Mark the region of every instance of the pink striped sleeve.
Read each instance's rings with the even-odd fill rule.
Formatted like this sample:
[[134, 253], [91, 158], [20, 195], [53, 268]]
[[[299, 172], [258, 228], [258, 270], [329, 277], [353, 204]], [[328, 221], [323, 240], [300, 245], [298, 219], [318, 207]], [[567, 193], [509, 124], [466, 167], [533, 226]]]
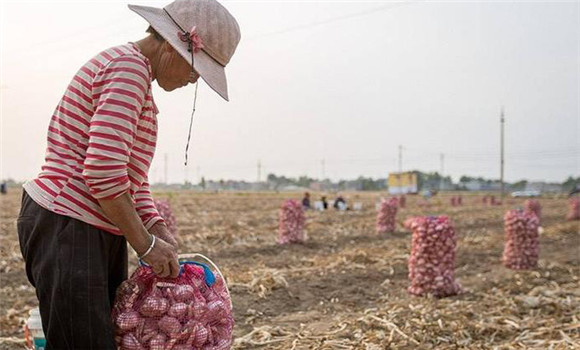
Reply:
[[163, 218], [159, 214], [154, 204], [150, 191], [149, 185], [147, 181], [142, 184], [140, 189], [136, 192], [134, 196], [135, 200], [135, 204], [136, 210], [146, 228], [149, 229], [154, 225], [159, 222], [164, 222]]
[[93, 197], [100, 199], [116, 198], [126, 192], [130, 187], [128, 172], [128, 166], [131, 149], [134, 142], [138, 119], [149, 87], [148, 72], [147, 65], [138, 57], [129, 57], [121, 56], [113, 60], [96, 75], [93, 84], [92, 92], [95, 106], [95, 112], [90, 121], [89, 134], [89, 143], [84, 164], [83, 176]]

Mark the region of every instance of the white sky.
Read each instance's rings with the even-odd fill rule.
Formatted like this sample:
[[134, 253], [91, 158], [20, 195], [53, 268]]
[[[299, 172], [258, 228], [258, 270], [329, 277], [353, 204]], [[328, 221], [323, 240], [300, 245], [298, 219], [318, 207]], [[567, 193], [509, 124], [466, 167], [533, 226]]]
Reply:
[[[206, 85], [201, 84], [188, 169], [182, 166], [194, 86], [167, 93], [154, 84], [154, 96], [160, 111], [158, 149], [149, 175], [154, 182], [164, 179], [164, 154], [168, 155], [169, 182], [182, 182], [186, 176], [195, 183], [201, 175], [211, 179], [226, 178], [256, 180], [258, 158], [262, 163], [262, 179], [270, 172], [292, 176], [322, 176], [321, 159], [325, 159], [325, 175], [333, 179], [364, 176], [381, 177], [397, 169], [398, 144], [403, 144], [403, 169], [440, 171], [440, 152], [445, 154], [444, 173], [457, 179], [462, 174], [499, 178], [499, 110], [505, 104], [506, 118], [506, 180], [513, 181], [520, 179], [562, 181], [569, 175], [580, 175], [580, 6], [578, 1], [517, 2], [489, 1], [422, 2], [352, 1], [223, 1], [240, 25], [243, 38], [227, 70], [231, 102], [225, 102]], [[71, 78], [81, 65], [104, 48], [141, 39], [148, 24], [119, 1], [2, 1], [0, 14], [1, 48], [1, 176], [23, 180], [35, 177], [43, 163], [47, 123]], [[134, 1], [138, 4], [162, 7], [167, 1]]]

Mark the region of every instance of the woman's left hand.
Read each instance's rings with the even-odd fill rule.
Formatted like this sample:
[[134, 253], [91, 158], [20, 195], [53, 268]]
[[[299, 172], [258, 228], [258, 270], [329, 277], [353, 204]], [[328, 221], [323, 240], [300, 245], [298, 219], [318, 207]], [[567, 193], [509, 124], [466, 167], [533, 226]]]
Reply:
[[174, 236], [170, 233], [166, 225], [162, 222], [159, 222], [154, 225], [148, 230], [150, 234], [154, 235], [157, 237], [174, 246], [177, 251], [179, 245], [177, 241]]

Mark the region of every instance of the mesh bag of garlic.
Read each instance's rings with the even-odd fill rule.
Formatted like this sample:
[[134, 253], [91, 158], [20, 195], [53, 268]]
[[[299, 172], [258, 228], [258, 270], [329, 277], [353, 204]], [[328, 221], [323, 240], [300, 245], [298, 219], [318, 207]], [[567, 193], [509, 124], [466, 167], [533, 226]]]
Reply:
[[511, 269], [521, 270], [522, 269], [531, 269], [537, 267], [539, 249], [538, 236], [539, 219], [534, 213], [521, 210], [510, 210], [504, 215], [505, 231], [505, 240], [502, 261], [505, 266]]
[[177, 222], [170, 205], [168, 200], [158, 199], [154, 199], [154, 204], [158, 211], [160, 215], [164, 220], [170, 233], [175, 237], [178, 231], [177, 228]]
[[535, 214], [541, 222], [541, 206], [538, 200], [531, 199], [524, 201], [524, 207], [526, 212], [529, 212]]
[[566, 218], [571, 221], [574, 220], [580, 220], [580, 198], [571, 198], [569, 202], [569, 211]]
[[454, 279], [454, 268], [456, 244], [455, 231], [451, 222], [447, 216], [431, 216], [429, 217], [417, 217], [405, 220], [405, 226], [412, 230], [411, 254], [408, 262], [410, 285], [407, 291], [411, 294], [419, 296], [430, 294], [436, 297], [443, 297], [455, 295], [461, 292], [461, 287]]
[[399, 207], [401, 208], [405, 208], [406, 206], [406, 197], [405, 195], [401, 195], [400, 197], [399, 195], [399, 201], [398, 199]]
[[118, 289], [112, 313], [112, 318], [115, 330], [115, 340], [119, 350], [190, 350], [194, 349], [215, 350], [225, 350], [231, 347], [234, 322], [231, 301], [224, 279], [220, 273], [214, 274], [207, 265], [191, 261], [181, 262], [181, 274], [176, 278], [160, 278], [147, 266], [138, 267], [129, 279], [123, 282]]
[[283, 202], [279, 212], [279, 223], [278, 238], [277, 242], [280, 244], [299, 243], [304, 242], [306, 238], [304, 233], [305, 217], [302, 205], [299, 201], [290, 199]]
[[376, 223], [376, 227], [377, 233], [382, 234], [380, 233], [395, 232], [396, 217], [398, 204], [399, 201], [395, 198], [386, 199], [382, 198], [379, 209], [377, 215]]

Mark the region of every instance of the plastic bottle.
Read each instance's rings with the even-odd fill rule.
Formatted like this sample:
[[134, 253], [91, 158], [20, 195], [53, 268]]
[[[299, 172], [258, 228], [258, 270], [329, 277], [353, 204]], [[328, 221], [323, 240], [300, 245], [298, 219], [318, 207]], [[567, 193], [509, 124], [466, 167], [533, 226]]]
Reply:
[[41, 318], [39, 308], [35, 308], [30, 310], [29, 317], [27, 321], [25, 329], [27, 345], [32, 349], [37, 350], [44, 350], [46, 347], [46, 343], [45, 336], [43, 332]]

